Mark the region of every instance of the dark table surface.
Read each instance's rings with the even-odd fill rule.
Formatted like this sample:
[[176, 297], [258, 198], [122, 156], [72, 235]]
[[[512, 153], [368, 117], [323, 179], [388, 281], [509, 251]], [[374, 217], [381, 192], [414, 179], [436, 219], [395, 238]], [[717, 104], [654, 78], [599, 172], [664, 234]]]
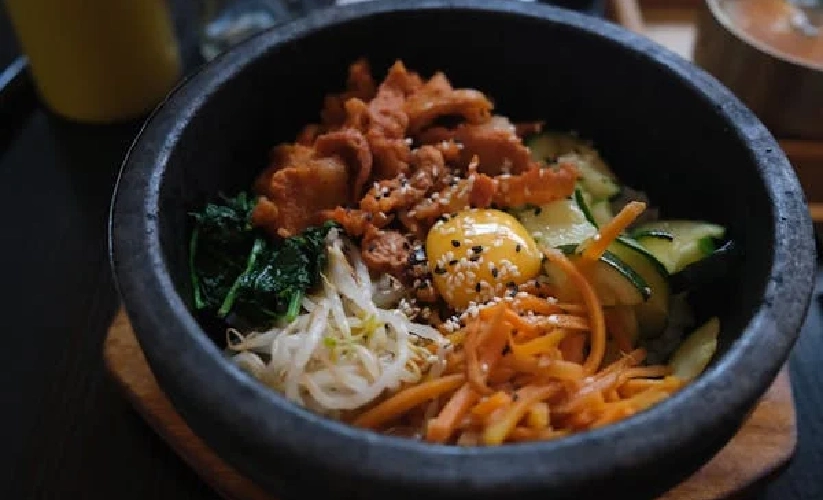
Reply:
[[[107, 328], [118, 306], [106, 254], [106, 227], [109, 203], [119, 164], [140, 124], [101, 127], [73, 125], [50, 115], [34, 102], [15, 126], [3, 128], [4, 112], [0, 105], [0, 209], [6, 229], [0, 233], [3, 286], [0, 293], [7, 342], [0, 352], [0, 386], [2, 423], [0, 433], [0, 487], [0, 499], [153, 499], [218, 498], [132, 410], [105, 372], [101, 351]], [[790, 369], [798, 414], [799, 444], [791, 463], [752, 489], [749, 496], [772, 500], [823, 499], [823, 336], [823, 273], [818, 273], [818, 285], [805, 327], [790, 359]], [[17, 54], [0, 8], [0, 70]]]

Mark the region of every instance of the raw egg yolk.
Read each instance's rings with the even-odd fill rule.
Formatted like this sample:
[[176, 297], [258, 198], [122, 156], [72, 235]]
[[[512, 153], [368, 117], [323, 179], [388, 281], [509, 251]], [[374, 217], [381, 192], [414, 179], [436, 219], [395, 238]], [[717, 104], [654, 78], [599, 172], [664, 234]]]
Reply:
[[516, 218], [502, 211], [487, 209], [471, 209], [456, 214], [448, 220], [436, 223], [428, 233], [426, 243], [426, 252], [435, 288], [449, 305], [460, 310], [466, 309], [473, 302], [479, 304], [487, 302], [494, 297], [502, 297], [517, 286], [537, 276], [541, 272], [542, 254], [534, 240]]

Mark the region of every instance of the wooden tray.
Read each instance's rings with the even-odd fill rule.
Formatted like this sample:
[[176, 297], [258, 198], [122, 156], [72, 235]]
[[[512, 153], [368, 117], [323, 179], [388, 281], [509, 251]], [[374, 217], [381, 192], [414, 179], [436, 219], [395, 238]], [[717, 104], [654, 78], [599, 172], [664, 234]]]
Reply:
[[[224, 498], [232, 500], [275, 500], [217, 457], [202, 440], [197, 437], [175, 410], [156, 382], [124, 312], [120, 311], [113, 321], [104, 344], [104, 357], [108, 370], [136, 409], [156, 432], [213, 488]], [[661, 500], [713, 500], [723, 498], [740, 491], [776, 469], [790, 458], [796, 446], [796, 420], [788, 372], [785, 366], [772, 386], [734, 439], [707, 464], [690, 478], [663, 496]]]

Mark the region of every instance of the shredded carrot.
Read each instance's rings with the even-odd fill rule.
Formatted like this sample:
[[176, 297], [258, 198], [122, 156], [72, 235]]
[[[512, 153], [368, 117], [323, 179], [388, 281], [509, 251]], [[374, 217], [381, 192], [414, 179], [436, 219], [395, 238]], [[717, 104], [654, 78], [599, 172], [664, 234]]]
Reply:
[[588, 374], [594, 373], [599, 367], [605, 353], [606, 331], [602, 308], [598, 296], [588, 281], [569, 259], [560, 251], [553, 249], [544, 249], [544, 254], [551, 262], [555, 264], [571, 278], [581, 294], [588, 309], [591, 335], [590, 336], [590, 353], [584, 364], [584, 371]]
[[501, 444], [524, 416], [533, 404], [549, 397], [559, 390], [559, 386], [555, 385], [539, 387], [530, 386], [517, 391], [517, 400], [503, 411], [496, 419], [488, 425], [483, 433], [482, 438], [483, 443], [487, 445]]
[[575, 330], [590, 330], [589, 322], [586, 319], [579, 316], [566, 314], [553, 314], [545, 317], [545, 321], [548, 325]]
[[536, 314], [546, 315], [563, 312], [564, 310], [554, 303], [534, 295], [528, 295], [516, 298], [514, 302], [514, 307], [519, 311], [530, 311]]
[[355, 427], [376, 428], [397, 418], [414, 407], [431, 400], [456, 389], [462, 385], [466, 379], [464, 374], [455, 374], [427, 381], [407, 388], [403, 390], [360, 415], [352, 423]]
[[502, 321], [506, 309], [500, 306], [493, 319], [488, 323], [480, 325], [482, 320], [478, 319], [472, 323], [472, 329], [466, 339], [467, 364], [467, 379], [474, 390], [481, 394], [489, 394], [493, 391], [485, 384], [488, 373], [492, 371], [503, 354], [503, 349], [509, 340], [509, 332]]
[[638, 201], [631, 201], [626, 205], [610, 220], [599, 228], [598, 233], [585, 246], [581, 255], [583, 259], [592, 262], [598, 260], [606, 250], [620, 235], [646, 208], [646, 204]]
[[685, 383], [683, 380], [673, 376], [668, 376], [662, 379], [646, 379], [640, 378], [628, 380], [619, 388], [618, 392], [623, 397], [628, 398], [641, 392], [648, 389], [655, 388], [666, 391], [674, 392], [680, 389]]
[[439, 414], [435, 418], [430, 420], [427, 426], [426, 439], [431, 442], [444, 443], [451, 437], [460, 421], [468, 412], [472, 406], [479, 398], [478, 394], [474, 391], [470, 384], [466, 383], [457, 391], [441, 410]]
[[578, 363], [570, 361], [560, 360], [546, 360], [545, 364], [541, 364], [540, 371], [541, 376], [563, 380], [579, 380], [583, 378], [583, 367]]
[[512, 403], [512, 398], [507, 392], [499, 391], [478, 403], [471, 411], [472, 415], [478, 417], [482, 418], [486, 417], [496, 410]]
[[548, 427], [550, 422], [550, 415], [547, 403], [540, 401], [533, 404], [529, 409], [526, 416], [526, 422], [528, 426], [534, 429], [542, 429]]
[[[570, 277], [582, 303], [557, 304], [535, 295], [520, 295], [515, 300], [498, 302], [481, 310], [467, 321], [465, 327], [447, 335], [452, 346], [445, 356], [446, 368], [441, 376], [402, 389], [355, 419], [354, 424], [362, 427], [381, 428], [402, 418], [419, 424], [427, 441], [472, 446], [558, 438], [572, 432], [608, 425], [640, 412], [678, 390], [685, 383], [672, 375], [668, 366], [641, 366], [646, 354], [644, 349], [632, 349], [633, 341], [611, 309], [605, 312], [592, 286], [577, 264], [559, 252], [546, 248], [545, 255]], [[435, 416], [425, 421], [426, 416], [440, 403]], [[606, 358], [607, 340], [610, 354]]]
[[559, 343], [568, 335], [567, 331], [560, 329], [555, 329], [549, 333], [520, 344], [510, 341], [510, 346], [513, 354], [517, 357], [535, 356], [551, 352], [557, 348]]

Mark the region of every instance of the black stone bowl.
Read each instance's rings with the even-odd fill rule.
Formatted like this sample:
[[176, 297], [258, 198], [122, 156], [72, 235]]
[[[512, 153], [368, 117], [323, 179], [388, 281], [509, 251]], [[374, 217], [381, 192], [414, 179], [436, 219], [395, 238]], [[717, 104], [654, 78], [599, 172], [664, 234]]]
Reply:
[[[313, 494], [365, 499], [464, 498], [476, 500], [589, 498], [614, 494], [636, 499], [656, 495], [688, 476], [727, 442], [783, 365], [803, 323], [812, 289], [814, 258], [812, 228], [801, 189], [788, 161], [766, 129], [728, 90], [681, 58], [651, 42], [611, 24], [561, 9], [506, 0], [415, 1], [393, 0], [315, 12], [304, 19], [256, 37], [217, 59], [176, 90], [149, 120], [126, 160], [113, 204], [111, 238], [113, 267], [127, 311], [158, 382], [187, 422], [223, 459], [280, 499], [307, 498]], [[292, 140], [302, 125], [317, 120], [324, 94], [343, 87], [349, 62], [367, 55], [380, 75], [397, 57], [425, 75], [443, 69], [456, 86], [476, 87], [494, 98], [498, 111], [516, 119], [546, 119], [552, 128], [576, 130], [593, 141], [627, 183], [647, 191], [666, 216], [708, 219], [726, 225], [744, 255], [741, 264], [702, 297], [724, 324], [718, 357], [704, 375], [682, 391], [648, 411], [612, 426], [550, 442], [472, 449], [434, 445], [367, 432], [314, 415], [290, 403], [229, 364], [192, 313], [187, 258], [187, 212], [218, 193], [247, 189], [275, 143]]]

